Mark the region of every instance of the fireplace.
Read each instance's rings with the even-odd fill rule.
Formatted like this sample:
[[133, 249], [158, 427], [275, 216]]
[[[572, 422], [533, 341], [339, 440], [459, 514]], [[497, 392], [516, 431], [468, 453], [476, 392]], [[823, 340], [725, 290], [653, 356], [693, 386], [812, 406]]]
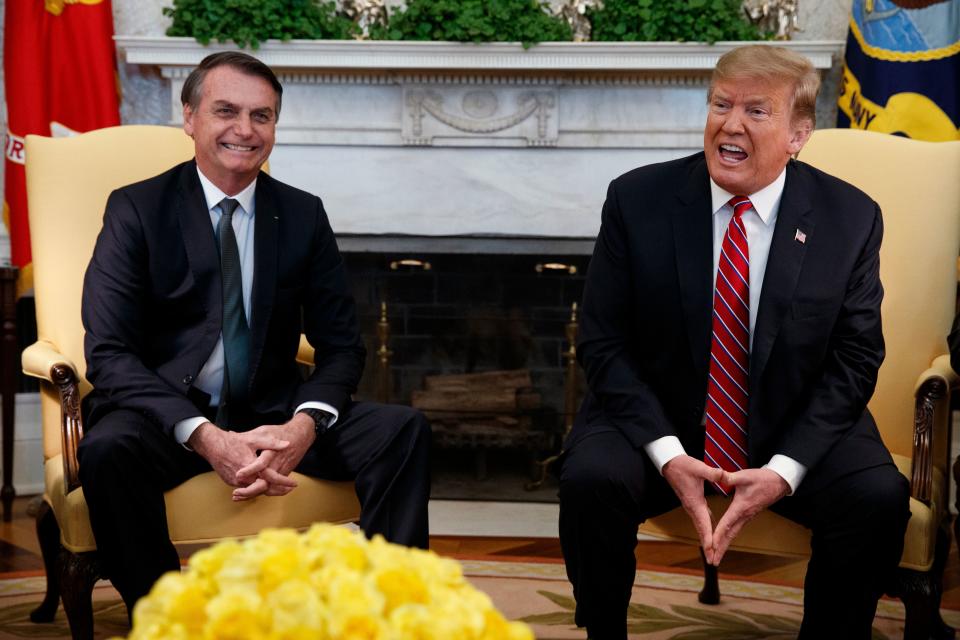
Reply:
[[[541, 486], [526, 489], [539, 475], [539, 461], [558, 451], [569, 417], [570, 318], [581, 298], [589, 256], [582, 254], [524, 254], [399, 252], [346, 252], [344, 257], [369, 358], [357, 397], [417, 405], [427, 413], [434, 425], [435, 494], [439, 497], [552, 500], [556, 490], [550, 478]], [[439, 407], [428, 388], [450, 389]], [[506, 405], [499, 400], [515, 392], [520, 401]], [[437, 387], [443, 381], [451, 382], [455, 387]], [[389, 352], [388, 362], [382, 362], [384, 349]], [[497, 396], [491, 405], [484, 395]]]

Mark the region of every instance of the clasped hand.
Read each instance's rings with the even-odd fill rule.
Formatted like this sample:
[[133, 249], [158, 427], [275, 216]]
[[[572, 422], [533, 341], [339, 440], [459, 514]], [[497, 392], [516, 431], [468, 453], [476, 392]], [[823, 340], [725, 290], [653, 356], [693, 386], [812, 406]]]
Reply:
[[261, 495], [275, 496], [286, 495], [298, 485], [289, 475], [302, 459], [315, 439], [313, 421], [309, 416], [298, 414], [283, 425], [263, 425], [247, 432], [236, 432], [224, 431], [209, 423], [202, 424], [190, 438], [188, 444], [209, 462], [222, 480], [234, 489], [232, 499], [236, 501], [245, 500]]
[[[708, 564], [718, 565], [732, 542], [747, 522], [789, 492], [789, 486], [780, 475], [768, 469], [746, 469], [735, 472], [729, 472], [707, 465], [703, 462], [683, 454], [672, 459], [663, 466], [663, 476], [675, 492], [697, 531]], [[720, 483], [734, 492], [731, 502], [714, 529], [711, 514], [704, 493], [704, 481]]]

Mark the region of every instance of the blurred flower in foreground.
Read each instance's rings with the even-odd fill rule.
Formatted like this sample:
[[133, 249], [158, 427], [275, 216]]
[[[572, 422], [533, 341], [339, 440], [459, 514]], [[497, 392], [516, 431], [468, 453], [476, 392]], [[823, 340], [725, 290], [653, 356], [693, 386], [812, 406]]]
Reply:
[[467, 583], [457, 562], [429, 552], [388, 543], [378, 535], [368, 542], [361, 533], [333, 525], [317, 524], [303, 534], [290, 530], [269, 529], [246, 541], [226, 540], [193, 555], [185, 572], [165, 574], [136, 606], [130, 640], [255, 640], [533, 640], [532, 630], [522, 623], [506, 621], [487, 596]]

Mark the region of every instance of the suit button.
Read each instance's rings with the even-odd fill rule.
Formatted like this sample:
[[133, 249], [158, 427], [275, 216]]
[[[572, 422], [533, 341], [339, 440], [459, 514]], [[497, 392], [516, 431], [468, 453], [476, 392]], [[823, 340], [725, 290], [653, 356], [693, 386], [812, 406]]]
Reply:
[[189, 374], [187, 374], [182, 378], [182, 382], [183, 384], [188, 385], [192, 383], [193, 381], [193, 376]]
[[691, 416], [694, 421], [700, 421], [703, 416], [703, 408], [699, 406], [695, 406], [691, 412]]

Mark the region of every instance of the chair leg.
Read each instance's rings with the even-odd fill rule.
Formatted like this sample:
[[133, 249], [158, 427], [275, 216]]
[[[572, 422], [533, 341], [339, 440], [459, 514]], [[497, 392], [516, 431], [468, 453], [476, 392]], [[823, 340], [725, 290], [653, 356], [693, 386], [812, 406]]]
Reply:
[[905, 605], [906, 613], [904, 640], [949, 640], [955, 637], [955, 631], [943, 621], [940, 612], [943, 573], [950, 548], [950, 528], [945, 522], [938, 530], [933, 566], [926, 573], [905, 569], [897, 569], [894, 587], [890, 594], [899, 597]]
[[904, 640], [929, 640], [934, 637], [934, 618], [938, 615], [939, 595], [939, 589], [931, 578], [931, 572], [921, 572], [905, 569], [898, 569], [896, 579], [897, 584], [896, 588], [897, 594], [904, 604], [906, 613], [904, 635]]
[[718, 567], [707, 563], [702, 547], [700, 553], [704, 571], [704, 584], [702, 589], [698, 595], [698, 601], [703, 604], [712, 605], [720, 604], [720, 594], [718, 576]]
[[73, 640], [93, 640], [93, 624], [92, 591], [99, 576], [99, 570], [95, 552], [77, 554], [61, 547], [60, 561], [61, 569], [61, 597]]
[[39, 606], [30, 613], [30, 621], [37, 623], [47, 623], [53, 621], [59, 605], [60, 581], [59, 553], [60, 549], [60, 529], [52, 510], [48, 502], [42, 501], [36, 516], [36, 531], [42, 555], [47, 581], [47, 590], [43, 600]]

